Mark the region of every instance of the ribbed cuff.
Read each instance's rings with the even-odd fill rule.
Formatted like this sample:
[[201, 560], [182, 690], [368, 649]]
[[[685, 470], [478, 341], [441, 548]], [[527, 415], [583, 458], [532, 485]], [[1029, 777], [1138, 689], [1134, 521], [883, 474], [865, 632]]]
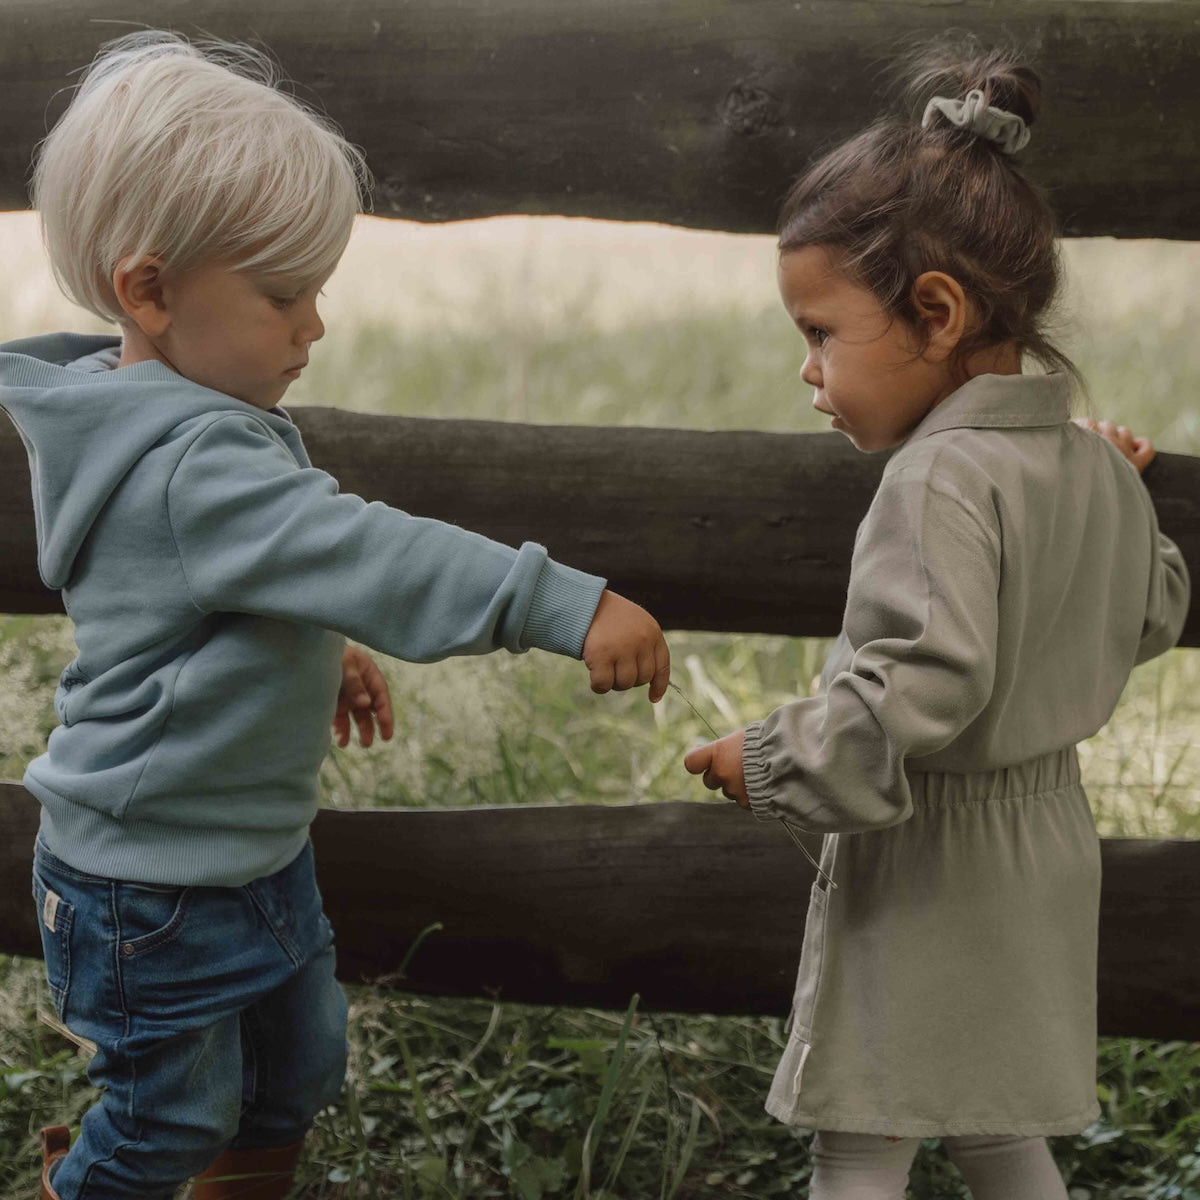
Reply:
[[743, 749], [743, 766], [744, 780], [752, 811], [755, 817], [761, 820], [778, 820], [783, 816], [774, 802], [766, 796], [769, 774], [762, 744], [763, 728], [762, 722], [754, 722], [746, 726]]
[[583, 645], [607, 581], [567, 566], [547, 557], [537, 580], [520, 642], [525, 647], [533, 647], [579, 659], [582, 655]]

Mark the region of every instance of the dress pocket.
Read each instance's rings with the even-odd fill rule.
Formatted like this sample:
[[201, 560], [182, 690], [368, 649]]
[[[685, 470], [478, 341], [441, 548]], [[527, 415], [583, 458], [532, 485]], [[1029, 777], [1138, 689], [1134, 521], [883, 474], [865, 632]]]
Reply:
[[47, 884], [35, 867], [33, 878], [33, 895], [37, 910], [47, 978], [52, 1000], [59, 1018], [63, 1019], [66, 1002], [71, 980], [71, 934], [75, 910], [73, 905]]
[[811, 887], [809, 907], [807, 911], [800, 963], [792, 1005], [791, 1032], [793, 1037], [798, 1037], [807, 1042], [811, 1037], [813, 1019], [821, 976], [824, 966], [826, 929], [828, 913], [829, 891], [819, 878]]

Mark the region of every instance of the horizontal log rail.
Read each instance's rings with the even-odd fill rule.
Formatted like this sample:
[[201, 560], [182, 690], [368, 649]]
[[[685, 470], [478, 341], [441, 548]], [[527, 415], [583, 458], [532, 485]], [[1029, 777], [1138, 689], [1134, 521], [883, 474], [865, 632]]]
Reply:
[[[313, 828], [320, 885], [338, 937], [339, 976], [430, 994], [502, 998], [510, 1001], [622, 1008], [635, 991], [649, 1010], [785, 1015], [799, 956], [812, 869], [778, 827], [754, 821], [731, 805], [681, 802], [646, 805], [322, 811]], [[1194, 952], [1200, 920], [1200, 841], [1104, 840], [1098, 1021], [1103, 1034], [1200, 1040], [1200, 957]], [[39, 806], [18, 784], [6, 783], [0, 794], [0, 952], [39, 956], [39, 935], [28, 880]], [[395, 973], [415, 946], [403, 977]]]
[[[884, 458], [857, 453], [840, 434], [713, 433], [649, 428], [599, 428], [374, 416], [320, 408], [298, 408], [293, 412], [314, 462], [335, 476], [344, 490], [426, 516], [448, 520], [511, 544], [539, 540], [560, 560], [607, 577], [613, 587], [645, 605], [665, 627], [806, 635], [833, 635], [841, 625], [854, 534], [878, 482]], [[11, 423], [0, 419], [0, 613], [61, 612], [61, 599], [38, 580], [27, 455]], [[1200, 458], [1161, 453], [1144, 476], [1164, 529], [1182, 548], [1194, 578], [1200, 579]], [[1182, 644], [1200, 645], [1200, 591], [1197, 587]]]
[[24, 208], [30, 154], [66, 104], [73, 74], [105, 39], [138, 26], [172, 25], [183, 32], [262, 42], [276, 54], [301, 96], [322, 105], [364, 151], [378, 180], [376, 208], [383, 215], [434, 221], [519, 212], [646, 220], [722, 230], [769, 231], [789, 181], [820, 150], [862, 128], [882, 110], [880, 65], [894, 57], [897, 42], [941, 34], [948, 24], [994, 42], [1015, 39], [1029, 48], [1044, 77], [1045, 104], [1025, 159], [1031, 175], [1048, 188], [1068, 234], [1200, 238], [1200, 92], [1194, 81], [1200, 34], [1193, 0], [839, 0], [747, 0], [717, 5], [638, 0], [344, 0], [336, 5], [284, 0], [6, 0], [0, 7], [0, 208]]

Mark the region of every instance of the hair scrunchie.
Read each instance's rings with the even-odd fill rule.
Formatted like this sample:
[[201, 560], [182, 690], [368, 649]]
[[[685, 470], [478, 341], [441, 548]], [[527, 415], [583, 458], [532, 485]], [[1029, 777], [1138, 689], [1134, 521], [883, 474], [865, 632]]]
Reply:
[[987, 105], [982, 91], [974, 88], [961, 100], [937, 96], [930, 99], [925, 109], [921, 123], [923, 128], [931, 124], [935, 113], [939, 113], [957, 127], [965, 129], [994, 143], [1006, 154], [1015, 154], [1030, 141], [1030, 132], [1026, 123], [1019, 115]]

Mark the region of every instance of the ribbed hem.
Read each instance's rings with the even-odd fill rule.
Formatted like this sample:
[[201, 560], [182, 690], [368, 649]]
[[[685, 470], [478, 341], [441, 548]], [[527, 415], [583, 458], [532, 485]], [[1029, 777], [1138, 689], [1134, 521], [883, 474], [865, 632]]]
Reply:
[[583, 644], [606, 584], [605, 580], [546, 558], [534, 589], [521, 640], [522, 646], [533, 647], [579, 659], [582, 655]]
[[762, 722], [753, 722], [746, 727], [744, 736], [743, 757], [744, 780], [753, 815], [760, 820], [780, 820], [782, 815], [775, 803], [764, 795], [769, 778], [765, 755], [762, 745], [763, 727]]
[[118, 821], [102, 812], [56, 797], [27, 776], [23, 784], [43, 805], [40, 834], [50, 852], [77, 871], [110, 879], [174, 886], [240, 886], [283, 869], [301, 852], [309, 836], [309, 822], [295, 829], [276, 831], [228, 828], [213, 828], [140, 821]]

